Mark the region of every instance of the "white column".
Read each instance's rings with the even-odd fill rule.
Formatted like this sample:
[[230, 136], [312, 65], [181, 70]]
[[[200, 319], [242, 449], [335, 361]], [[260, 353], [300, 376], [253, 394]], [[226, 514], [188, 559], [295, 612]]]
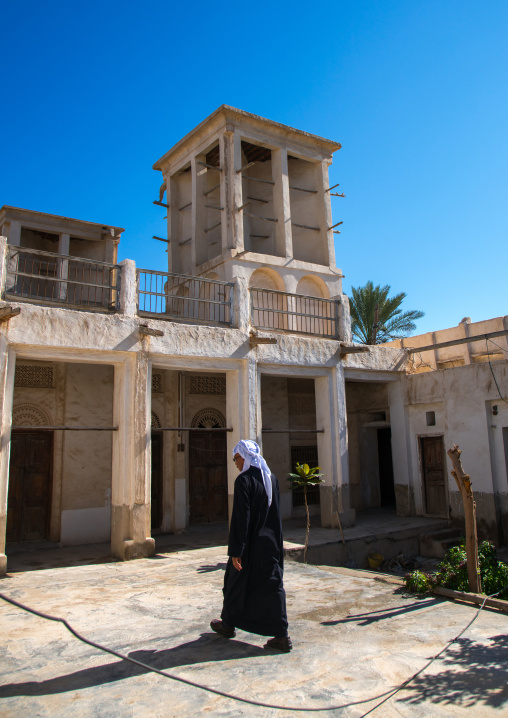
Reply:
[[0, 333], [0, 410], [1, 414], [0, 419], [1, 442], [0, 453], [0, 575], [4, 575], [7, 570], [7, 559], [5, 552], [7, 517], [7, 509], [9, 470], [13, 396], [14, 386], [15, 354], [14, 350], [9, 348], [6, 336]]
[[111, 545], [112, 555], [122, 560], [151, 556], [155, 551], [155, 543], [151, 536], [151, 514], [150, 510], [151, 472], [151, 365], [144, 351], [137, 354], [127, 357], [123, 363], [115, 367], [113, 416], [119, 431], [113, 432], [111, 530]]
[[21, 226], [19, 222], [15, 221], [11, 221], [10, 224], [8, 239], [8, 243], [14, 246], [20, 246], [21, 242]]
[[354, 526], [355, 512], [350, 506], [346, 410], [345, 401], [345, 389], [343, 369], [340, 365], [324, 377], [317, 377], [315, 381], [316, 403], [316, 425], [319, 430], [324, 428], [325, 432], [317, 435], [319, 465], [325, 475], [320, 488], [321, 498], [321, 524], [325, 527], [337, 527], [338, 523], [335, 511], [339, 512], [343, 526]]
[[198, 155], [191, 158], [192, 188], [191, 193], [192, 208], [191, 206], [192, 219], [191, 262], [191, 269], [190, 274], [195, 274], [195, 269], [197, 265], [197, 253], [202, 254], [202, 247], [204, 240], [205, 218], [204, 211], [202, 174], [200, 174], [208, 171], [206, 168], [198, 164], [199, 161], [205, 161], [205, 155]]
[[120, 263], [121, 270], [120, 285], [120, 314], [130, 317], [135, 317], [137, 314], [137, 303], [138, 299], [137, 295], [138, 291], [137, 282], [136, 266], [134, 260], [126, 259]]
[[279, 150], [272, 150], [272, 178], [275, 183], [273, 195], [274, 201], [275, 216], [278, 220], [276, 227], [276, 242], [275, 251], [276, 255], [289, 258], [293, 258], [293, 251], [291, 217], [290, 195], [288, 171], [288, 160], [287, 151], [284, 147]]
[[0, 236], [0, 298], [3, 298], [6, 289], [7, 281], [7, 238], [3, 236]]
[[413, 477], [409, 426], [408, 407], [405, 403], [406, 387], [406, 378], [403, 374], [398, 381], [388, 383], [388, 394], [390, 413], [391, 437], [393, 464], [393, 469], [397, 514], [405, 516], [415, 515], [415, 501], [414, 480], [418, 480], [417, 477]]
[[178, 187], [176, 177], [165, 176], [166, 186], [166, 194], [168, 207], [167, 214], [167, 237], [170, 241], [167, 247], [168, 255], [168, 272], [180, 273], [179, 254], [179, 223], [178, 200]]
[[248, 332], [250, 319], [250, 295], [248, 279], [244, 277], [236, 277], [233, 293], [233, 326], [244, 332]]
[[236, 209], [243, 204], [242, 175], [236, 171], [241, 168], [241, 136], [227, 129], [224, 135], [224, 161], [223, 165], [224, 185], [225, 209], [227, 229], [227, 247], [241, 252], [245, 250], [243, 220], [243, 212]]
[[256, 359], [248, 358], [244, 363], [240, 370], [233, 370], [226, 372], [226, 420], [227, 426], [233, 428], [232, 432], [227, 432], [228, 492], [229, 515], [230, 517], [233, 504], [234, 482], [239, 472], [231, 461], [233, 448], [240, 439], [251, 439], [257, 442], [262, 449], [261, 436], [260, 378], [258, 373]]
[[[64, 255], [69, 255], [70, 241], [70, 234], [60, 234], [59, 236], [58, 253]], [[68, 270], [69, 264], [67, 259], [58, 259], [58, 277], [65, 281], [68, 277]], [[55, 294], [59, 301], [65, 301], [67, 297], [67, 282], [63, 281], [57, 283], [57, 290]]]
[[325, 191], [330, 187], [328, 168], [332, 161], [331, 158], [322, 161], [320, 165], [320, 171], [318, 175], [317, 190], [318, 188], [318, 197], [321, 201], [321, 215], [319, 218], [319, 222], [323, 229], [327, 238], [328, 263], [331, 268], [336, 268], [334, 237], [333, 230], [327, 228], [334, 224], [332, 216], [330, 192]]

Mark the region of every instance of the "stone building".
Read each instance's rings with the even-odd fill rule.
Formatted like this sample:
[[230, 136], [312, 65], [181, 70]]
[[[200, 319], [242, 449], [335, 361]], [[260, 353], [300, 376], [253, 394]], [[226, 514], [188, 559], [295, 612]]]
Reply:
[[[168, 270], [137, 268], [131, 259], [117, 263], [117, 246], [123, 229], [9, 207], [0, 209], [0, 358], [2, 450], [0, 456], [0, 572], [7, 570], [5, 543], [50, 539], [64, 546], [111, 540], [112, 553], [121, 560], [152, 555], [156, 532], [176, 532], [191, 523], [225, 521], [230, 510], [236, 472], [230, 454], [239, 438], [255, 438], [281, 485], [283, 518], [302, 514], [302, 497], [283, 480], [297, 460], [320, 464], [325, 481], [310, 499], [323, 527], [354, 524], [356, 511], [382, 506], [392, 507], [400, 514], [425, 513], [412, 436], [421, 406], [412, 418], [408, 389], [412, 381], [428, 381], [426, 375], [408, 376], [408, 351], [400, 347], [365, 347], [352, 344], [347, 296], [342, 293], [342, 271], [336, 266], [328, 168], [340, 144], [223, 105], [154, 164], [163, 177], [158, 204], [168, 209]], [[507, 477], [500, 458], [501, 484]]]
[[508, 544], [508, 315], [485, 321], [472, 323], [467, 317], [456, 327], [391, 342], [385, 346], [410, 347], [410, 360], [405, 374], [399, 377], [403, 387], [405, 420], [408, 441], [407, 458], [409, 474], [412, 478], [409, 509], [411, 514], [441, 516], [460, 526], [464, 522], [461, 496], [447, 466], [446, 450], [457, 444], [461, 449], [464, 468], [471, 478], [475, 501], [479, 537], [493, 540], [498, 544]]

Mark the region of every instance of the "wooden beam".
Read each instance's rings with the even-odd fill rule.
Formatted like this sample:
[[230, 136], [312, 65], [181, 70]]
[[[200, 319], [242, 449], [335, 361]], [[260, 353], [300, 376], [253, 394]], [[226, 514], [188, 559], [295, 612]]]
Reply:
[[265, 337], [261, 337], [255, 334], [250, 334], [249, 341], [252, 346], [263, 344], [277, 344], [277, 338]]
[[8, 305], [0, 308], [0, 323], [7, 321], [11, 318], [20, 314], [21, 310], [20, 308], [14, 308]]
[[143, 335], [152, 336], [164, 336], [164, 332], [160, 330], [154, 329], [151, 328], [146, 325], [140, 325], [139, 328], [139, 333]]
[[16, 425], [12, 425], [11, 429], [18, 430], [54, 430], [77, 431], [118, 431], [118, 427], [104, 427], [90, 426], [82, 427], [61, 425], [49, 426], [39, 426], [41, 425], [34, 426]]
[[424, 346], [420, 347], [412, 347], [402, 346], [400, 347], [410, 353], [418, 353], [435, 349], [443, 348], [462, 344], [485, 340], [491, 338], [504, 336], [508, 336], [508, 330], [502, 330], [494, 332], [488, 332], [484, 334], [461, 338], [461, 339], [452, 340]]
[[367, 345], [351, 345], [340, 342], [340, 354], [352, 354], [368, 352], [370, 351], [370, 347]]

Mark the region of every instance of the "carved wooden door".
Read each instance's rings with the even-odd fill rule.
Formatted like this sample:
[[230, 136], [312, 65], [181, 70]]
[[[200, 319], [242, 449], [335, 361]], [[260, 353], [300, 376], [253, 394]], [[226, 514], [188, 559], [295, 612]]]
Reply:
[[427, 514], [438, 516], [447, 516], [447, 504], [446, 469], [443, 446], [443, 441], [442, 437], [422, 437], [420, 440], [423, 478], [423, 484], [425, 500], [425, 509]]
[[190, 474], [189, 498], [190, 502], [190, 523], [203, 523], [223, 521], [227, 521], [228, 515], [227, 473], [226, 458], [227, 450], [226, 431], [201, 431], [199, 432], [190, 432], [189, 442]]
[[47, 538], [48, 534], [51, 499], [52, 452], [53, 438], [52, 432], [13, 432], [11, 439], [7, 520], [7, 542], [23, 542], [43, 540]]

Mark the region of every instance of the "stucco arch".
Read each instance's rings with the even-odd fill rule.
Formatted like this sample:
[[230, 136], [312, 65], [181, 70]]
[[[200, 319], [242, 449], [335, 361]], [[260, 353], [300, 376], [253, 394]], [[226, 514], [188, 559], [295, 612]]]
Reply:
[[207, 407], [197, 412], [193, 418], [191, 423], [191, 427], [196, 428], [226, 428], [226, 422], [223, 414], [217, 409], [213, 407]]
[[329, 298], [329, 290], [325, 283], [321, 278], [310, 275], [304, 275], [299, 281], [297, 285], [296, 294], [321, 298]]
[[281, 291], [285, 291], [285, 286], [284, 281], [280, 275], [275, 270], [268, 268], [259, 268], [254, 271], [250, 277], [249, 286], [262, 289]]
[[15, 426], [38, 426], [45, 427], [53, 425], [49, 412], [37, 404], [29, 403], [18, 404], [13, 410], [12, 419], [12, 424]]

